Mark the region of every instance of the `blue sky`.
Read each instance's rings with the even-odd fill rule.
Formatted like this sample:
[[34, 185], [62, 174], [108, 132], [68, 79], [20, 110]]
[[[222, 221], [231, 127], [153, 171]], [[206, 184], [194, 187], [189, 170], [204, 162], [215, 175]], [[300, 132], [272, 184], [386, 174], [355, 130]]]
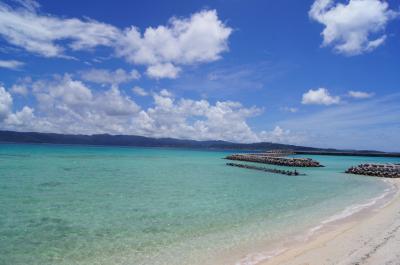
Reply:
[[400, 60], [400, 2], [375, 0], [255, 1], [225, 0], [213, 1], [97, 1], [94, 6], [92, 2], [12, 0], [0, 2], [0, 128], [9, 130], [91, 134], [96, 133], [125, 134], [205, 140], [218, 139], [240, 142], [268, 141], [322, 147], [373, 149], [392, 151], [400, 151]]

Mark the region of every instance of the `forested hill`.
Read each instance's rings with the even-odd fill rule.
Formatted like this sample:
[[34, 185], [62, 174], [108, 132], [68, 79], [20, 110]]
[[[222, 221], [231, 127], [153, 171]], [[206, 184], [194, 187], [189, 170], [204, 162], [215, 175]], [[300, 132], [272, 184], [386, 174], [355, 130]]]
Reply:
[[236, 143], [225, 141], [202, 141], [167, 138], [155, 138], [131, 135], [112, 135], [106, 134], [84, 135], [59, 134], [53, 133], [24, 132], [6, 131], [0, 131], [0, 142], [23, 143], [38, 143], [61, 144], [97, 145], [110, 146], [127, 146], [150, 147], [166, 147], [189, 148], [214, 149], [249, 150], [254, 150], [258, 151], [276, 149], [291, 149], [302, 153], [329, 154], [357, 154], [364, 155], [371, 154], [384, 155], [389, 153], [373, 151], [342, 150], [317, 148], [301, 146], [273, 143], [269, 142], [249, 143]]

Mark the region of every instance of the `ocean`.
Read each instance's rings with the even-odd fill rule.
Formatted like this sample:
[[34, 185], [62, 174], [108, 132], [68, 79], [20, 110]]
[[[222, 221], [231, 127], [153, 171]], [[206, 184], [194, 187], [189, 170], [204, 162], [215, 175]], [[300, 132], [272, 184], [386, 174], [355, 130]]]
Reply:
[[[118, 265], [199, 264], [254, 264], [279, 252], [283, 242], [301, 240], [311, 232], [334, 220], [349, 216], [363, 207], [372, 205], [390, 191], [390, 185], [377, 178], [344, 174], [344, 170], [350, 166], [366, 162], [400, 162], [397, 158], [388, 158], [345, 156], [308, 156], [326, 166], [321, 168], [296, 168], [306, 176], [288, 176], [226, 166], [227, 161], [222, 159], [231, 152], [208, 150], [193, 150], [166, 148], [139, 148], [20, 144], [0, 144], [0, 265], [89, 265], [97, 264]], [[273, 168], [286, 168], [264, 165]]]

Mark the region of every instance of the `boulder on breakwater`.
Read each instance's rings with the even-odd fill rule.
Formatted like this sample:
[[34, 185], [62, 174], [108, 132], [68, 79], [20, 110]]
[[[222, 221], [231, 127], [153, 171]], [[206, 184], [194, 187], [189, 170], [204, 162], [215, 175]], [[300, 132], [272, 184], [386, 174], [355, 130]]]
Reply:
[[305, 175], [306, 174], [301, 174], [296, 170], [293, 171], [287, 170], [273, 169], [264, 167], [260, 167], [249, 165], [233, 163], [226, 163], [226, 165], [231, 166], [242, 168], [257, 170], [272, 173], [281, 174], [291, 176]]
[[362, 164], [355, 167], [351, 167], [344, 172], [346, 173], [362, 175], [372, 176], [388, 178], [400, 178], [400, 164], [389, 164], [391, 163], [383, 164], [372, 164], [368, 163], [370, 164]]
[[319, 162], [309, 158], [292, 158], [272, 156], [269, 156], [268, 153], [260, 153], [258, 154], [235, 154], [227, 156], [226, 159], [233, 160], [252, 162], [260, 163], [277, 165], [281, 166], [302, 167], [323, 167]]

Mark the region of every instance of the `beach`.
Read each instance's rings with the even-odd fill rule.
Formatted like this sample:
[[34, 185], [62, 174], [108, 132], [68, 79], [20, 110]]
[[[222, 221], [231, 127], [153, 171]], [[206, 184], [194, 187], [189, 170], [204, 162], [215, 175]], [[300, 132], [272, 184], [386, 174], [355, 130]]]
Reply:
[[[306, 243], [298, 245], [267, 261], [259, 264], [266, 265], [275, 265], [279, 264], [296, 265], [305, 265], [338, 264], [342, 265], [355, 264], [381, 265], [382, 264], [400, 264], [400, 197], [398, 191], [390, 203], [361, 217], [352, 218], [332, 229], [317, 236]], [[399, 190], [400, 184], [399, 179], [390, 180]]]

